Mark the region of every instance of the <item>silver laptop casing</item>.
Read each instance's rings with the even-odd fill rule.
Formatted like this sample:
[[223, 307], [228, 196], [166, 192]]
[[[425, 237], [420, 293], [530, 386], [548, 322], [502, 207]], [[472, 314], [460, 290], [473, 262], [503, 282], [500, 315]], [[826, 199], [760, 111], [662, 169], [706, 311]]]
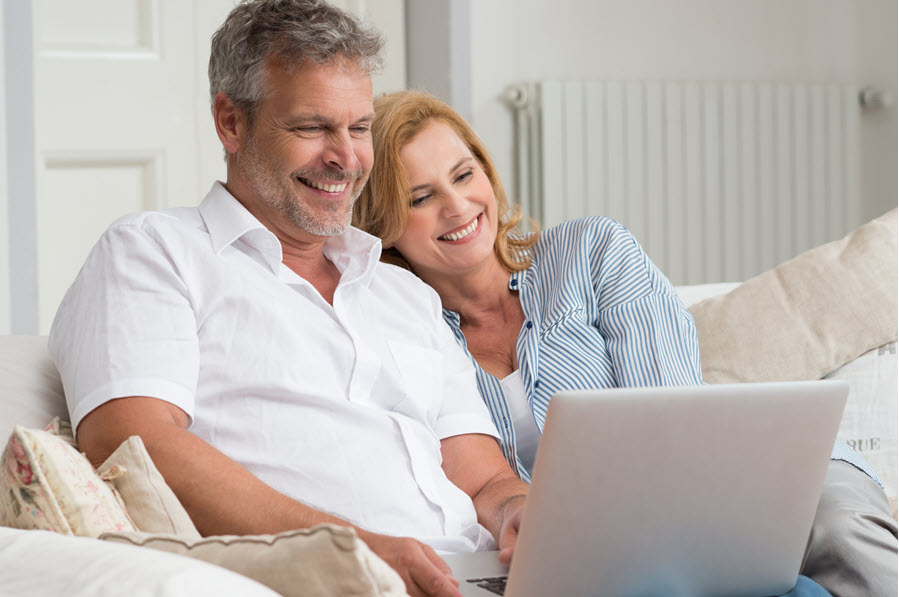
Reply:
[[[670, 388], [618, 389], [561, 393], [551, 400], [506, 591], [508, 597], [532, 597], [552, 595], [653, 596], [771, 596], [787, 592], [795, 585], [848, 390], [846, 382], [813, 381]], [[466, 568], [478, 557], [488, 558], [488, 571], [499, 572], [495, 552], [448, 559], [466, 594], [489, 595], [465, 582]]]

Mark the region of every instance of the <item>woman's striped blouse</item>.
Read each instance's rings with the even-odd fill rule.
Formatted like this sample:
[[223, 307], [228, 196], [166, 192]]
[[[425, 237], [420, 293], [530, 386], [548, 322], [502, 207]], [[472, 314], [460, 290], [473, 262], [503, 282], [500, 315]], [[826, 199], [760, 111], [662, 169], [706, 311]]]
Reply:
[[[625, 227], [610, 219], [594, 217], [574, 220], [542, 232], [532, 252], [533, 262], [527, 270], [510, 275], [509, 288], [518, 291], [525, 319], [516, 346], [521, 375], [538, 428], [542, 431], [549, 400], [557, 391], [573, 389], [702, 384], [697, 337], [692, 317], [677, 297], [668, 279], [658, 270]], [[479, 388], [501, 435], [503, 454], [524, 480], [530, 477], [517, 458], [514, 430], [499, 380], [480, 368], [472, 357], [476, 368]], [[445, 309], [444, 316], [459, 343], [467, 350], [458, 314]]]
[[[693, 318], [677, 297], [670, 281], [658, 270], [633, 237], [621, 224], [607, 218], [593, 217], [570, 221], [542, 232], [532, 251], [533, 262], [527, 270], [510, 275], [509, 288], [518, 292], [525, 319], [516, 344], [520, 373], [538, 429], [542, 432], [550, 398], [558, 391], [620, 387], [692, 385], [702, 384], [698, 342]], [[475, 367], [479, 389], [502, 438], [501, 447], [512, 468], [527, 482], [529, 475], [517, 458], [514, 428], [499, 380], [482, 369], [468, 352]], [[850, 462], [877, 479], [869, 465], [845, 444], [837, 442], [832, 457]], [[444, 309], [444, 317], [461, 345], [468, 353], [458, 314]]]

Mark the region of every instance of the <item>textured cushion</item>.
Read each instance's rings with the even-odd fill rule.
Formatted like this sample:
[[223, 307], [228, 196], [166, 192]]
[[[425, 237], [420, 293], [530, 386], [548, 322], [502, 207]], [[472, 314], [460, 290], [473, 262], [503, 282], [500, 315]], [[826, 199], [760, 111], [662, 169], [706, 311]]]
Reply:
[[42, 531], [25, 531], [0, 527], [0, 595], [28, 597], [230, 597], [278, 597], [272, 590], [252, 580], [227, 570], [193, 559], [153, 550]]
[[200, 535], [187, 513], [152, 461], [140, 437], [132, 435], [96, 470], [101, 477], [107, 478], [121, 496], [127, 510], [138, 530], [150, 533], [168, 533], [189, 539], [201, 539]]
[[747, 281], [728, 294], [699, 302], [690, 308], [696, 322], [704, 381], [715, 383], [818, 379], [871, 350], [897, 340], [897, 210], [893, 211], [861, 227], [843, 239], [815, 248], [769, 271]]
[[251, 578], [286, 596], [322, 597], [339, 596], [391, 596], [406, 595], [404, 583], [397, 573], [371, 551], [363, 541], [359, 540], [352, 529], [323, 523], [310, 529], [296, 530], [274, 535], [242, 536], [218, 536], [197, 540], [188, 540], [172, 536], [137, 533], [107, 533], [99, 537], [104, 540], [148, 547], [195, 558], [218, 565]]
[[829, 374], [826, 378], [848, 381], [850, 387], [849, 396], [837, 436], [864, 457], [873, 467], [883, 484], [893, 517], [897, 517], [897, 449], [899, 445], [897, 438], [897, 418], [899, 414], [897, 398], [897, 345], [895, 342], [871, 351]]
[[[169, 533], [190, 539], [197, 539], [201, 537], [187, 513], [156, 467], [139, 436], [131, 436], [95, 471], [121, 498], [127, 511], [137, 530], [149, 533]], [[44, 429], [77, 449], [77, 444], [70, 424], [56, 416]]]
[[119, 530], [136, 530], [115, 493], [101, 481], [86, 458], [60, 438], [45, 431], [24, 428], [17, 426], [11, 435], [3, 455], [3, 466], [0, 470], [0, 524], [13, 528], [50, 530], [65, 534], [94, 537], [106, 531]]

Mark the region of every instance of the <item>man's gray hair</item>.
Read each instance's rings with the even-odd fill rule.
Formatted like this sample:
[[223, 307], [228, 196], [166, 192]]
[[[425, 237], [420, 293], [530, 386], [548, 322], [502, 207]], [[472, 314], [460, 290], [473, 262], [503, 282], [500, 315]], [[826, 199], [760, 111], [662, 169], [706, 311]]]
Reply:
[[289, 72], [307, 61], [323, 64], [337, 58], [346, 58], [355, 62], [368, 75], [382, 68], [381, 50], [384, 44], [382, 35], [356, 18], [322, 0], [245, 0], [234, 8], [213, 36], [208, 72], [210, 83], [210, 97], [213, 102], [217, 92], [223, 92], [246, 113], [251, 124], [258, 105], [265, 97], [265, 62], [270, 55], [276, 55]]

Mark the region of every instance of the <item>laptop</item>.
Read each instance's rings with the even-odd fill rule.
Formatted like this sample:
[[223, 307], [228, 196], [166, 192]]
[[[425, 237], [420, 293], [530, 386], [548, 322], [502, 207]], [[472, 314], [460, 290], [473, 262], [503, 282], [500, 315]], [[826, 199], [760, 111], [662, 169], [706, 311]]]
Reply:
[[497, 552], [444, 555], [465, 595], [528, 597], [593, 595], [616, 597], [690, 596], [766, 597], [786, 593], [795, 586], [848, 391], [848, 384], [840, 381], [810, 381], [657, 388], [614, 389], [559, 393], [551, 402], [536, 459], [527, 504], [510, 570], [499, 565]]

